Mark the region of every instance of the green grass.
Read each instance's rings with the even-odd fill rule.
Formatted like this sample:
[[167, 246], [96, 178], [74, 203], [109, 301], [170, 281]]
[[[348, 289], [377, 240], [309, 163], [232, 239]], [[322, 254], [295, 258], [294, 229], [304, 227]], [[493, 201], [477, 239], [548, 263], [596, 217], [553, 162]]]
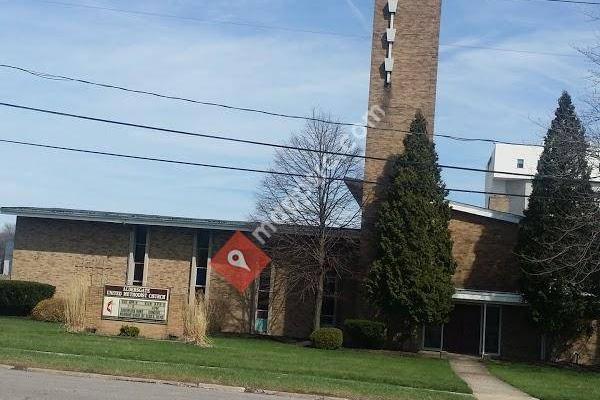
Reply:
[[600, 373], [575, 371], [547, 366], [541, 366], [525, 364], [493, 362], [488, 364], [491, 373], [508, 383], [541, 400], [600, 400]]
[[29, 366], [191, 382], [215, 383], [253, 388], [328, 395], [365, 399], [445, 400], [469, 399], [473, 397], [445, 392], [471, 393], [467, 385], [454, 375], [447, 361], [441, 360], [353, 350], [326, 351], [257, 339], [227, 338], [213, 338], [213, 348], [203, 349], [181, 343], [66, 333], [60, 325], [37, 322], [25, 319], [0, 317], [0, 363], [16, 364]]

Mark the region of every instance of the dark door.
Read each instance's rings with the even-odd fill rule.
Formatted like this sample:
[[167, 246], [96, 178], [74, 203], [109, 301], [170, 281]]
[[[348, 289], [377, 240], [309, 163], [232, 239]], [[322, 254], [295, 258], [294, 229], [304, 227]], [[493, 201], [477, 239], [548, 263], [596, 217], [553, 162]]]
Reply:
[[501, 312], [500, 306], [487, 306], [486, 315], [485, 343], [485, 350], [484, 348], [486, 354], [499, 354], [500, 352], [499, 342], [500, 338]]
[[444, 350], [453, 353], [478, 355], [480, 350], [481, 309], [481, 305], [456, 304], [454, 309], [450, 317], [449, 323], [445, 325], [444, 332]]

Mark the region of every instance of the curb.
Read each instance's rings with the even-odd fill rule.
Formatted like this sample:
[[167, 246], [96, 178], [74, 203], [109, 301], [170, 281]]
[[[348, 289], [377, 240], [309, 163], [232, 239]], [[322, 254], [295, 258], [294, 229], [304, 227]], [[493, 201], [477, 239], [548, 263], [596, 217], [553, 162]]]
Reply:
[[0, 369], [39, 373], [84, 378], [92, 378], [116, 381], [136, 383], [154, 384], [201, 389], [229, 393], [236, 393], [259, 394], [277, 397], [287, 397], [302, 400], [349, 400], [344, 398], [283, 392], [242, 387], [203, 383], [190, 383], [174, 381], [133, 377], [69, 371], [30, 367], [18, 365], [12, 365], [0, 364]]

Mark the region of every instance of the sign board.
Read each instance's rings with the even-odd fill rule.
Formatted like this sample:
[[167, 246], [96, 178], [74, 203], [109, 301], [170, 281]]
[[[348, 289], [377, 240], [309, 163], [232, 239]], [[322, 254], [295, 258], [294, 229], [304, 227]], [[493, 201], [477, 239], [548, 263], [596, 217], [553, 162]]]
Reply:
[[136, 322], [155, 323], [166, 324], [167, 322], [169, 295], [169, 289], [159, 289], [136, 286], [123, 286], [107, 285], [104, 289], [104, 297], [102, 313], [102, 319], [130, 321]]

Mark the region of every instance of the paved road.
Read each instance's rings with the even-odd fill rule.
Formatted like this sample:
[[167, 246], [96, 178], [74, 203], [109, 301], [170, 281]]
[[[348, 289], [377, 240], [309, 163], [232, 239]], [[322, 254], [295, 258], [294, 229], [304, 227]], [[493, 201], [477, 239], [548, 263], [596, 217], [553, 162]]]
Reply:
[[275, 400], [289, 400], [293, 397], [284, 397], [269, 395], [262, 395], [237, 392], [233, 390], [223, 390], [192, 388], [162, 384], [120, 381], [101, 377], [90, 377], [68, 376], [53, 373], [22, 371], [0, 368], [0, 400], [130, 400], [134, 399], [155, 400]]

